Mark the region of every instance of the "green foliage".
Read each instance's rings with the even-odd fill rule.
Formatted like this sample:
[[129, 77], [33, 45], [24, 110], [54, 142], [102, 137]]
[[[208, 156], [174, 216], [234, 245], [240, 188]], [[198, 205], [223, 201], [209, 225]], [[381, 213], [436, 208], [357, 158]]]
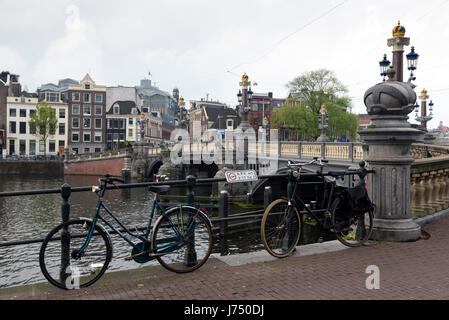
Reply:
[[44, 145], [44, 155], [46, 155], [46, 149], [47, 141], [50, 136], [55, 134], [58, 123], [55, 110], [50, 107], [45, 101], [40, 101], [36, 107], [37, 109], [35, 114], [30, 115], [30, 119], [29, 124], [30, 128], [30, 132], [34, 134], [38, 137], [39, 141], [43, 141]]
[[348, 91], [346, 87], [338, 80], [334, 72], [324, 69], [314, 71], [306, 72], [290, 81], [287, 85], [290, 91], [290, 97], [284, 106], [274, 112], [272, 122], [276, 126], [298, 132], [298, 139], [304, 140], [308, 137], [312, 136], [316, 138], [320, 133], [318, 126], [318, 117], [322, 105], [325, 105], [329, 118], [328, 127], [326, 131], [327, 136], [333, 139], [350, 138], [353, 142], [356, 138], [358, 125], [358, 119], [356, 115], [349, 112], [351, 109], [351, 101], [349, 97], [344, 96], [340, 96]]
[[324, 69], [318, 69], [320, 70], [306, 72], [295, 78], [286, 85], [289, 90], [291, 95], [294, 99], [298, 99], [305, 102], [315, 114], [318, 114], [323, 103], [325, 103], [331, 97], [335, 97], [339, 94], [342, 94], [348, 92], [347, 88], [338, 80], [334, 72]]
[[288, 102], [280, 108], [275, 110], [272, 115], [272, 124], [276, 127], [285, 129], [296, 132], [298, 133], [298, 137], [304, 139], [309, 136], [315, 136], [318, 131], [318, 124], [316, 120], [317, 119], [311, 110], [303, 105]]

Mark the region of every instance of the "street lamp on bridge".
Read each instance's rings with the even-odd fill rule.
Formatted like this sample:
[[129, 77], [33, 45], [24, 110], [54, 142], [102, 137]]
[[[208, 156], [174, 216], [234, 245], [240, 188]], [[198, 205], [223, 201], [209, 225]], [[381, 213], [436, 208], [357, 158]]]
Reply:
[[242, 117], [242, 121], [240, 125], [243, 130], [245, 130], [250, 127], [248, 120], [248, 115], [250, 110], [250, 106], [249, 105], [252, 98], [253, 93], [250, 86], [251, 86], [251, 82], [249, 81], [249, 77], [248, 77], [245, 72], [242, 77], [242, 81], [239, 83], [241, 88], [238, 93], [237, 96], [239, 104], [240, 113]]
[[318, 117], [319, 125], [320, 130], [321, 128], [321, 135], [318, 137], [317, 142], [329, 142], [331, 141], [329, 137], [327, 136], [326, 135], [326, 130], [328, 127], [328, 120], [329, 118], [325, 105], [323, 104], [320, 110], [320, 113]]

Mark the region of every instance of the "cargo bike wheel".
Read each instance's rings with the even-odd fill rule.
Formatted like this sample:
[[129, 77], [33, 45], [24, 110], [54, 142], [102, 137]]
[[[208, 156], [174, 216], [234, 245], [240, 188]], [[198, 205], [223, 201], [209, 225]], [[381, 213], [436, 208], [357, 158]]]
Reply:
[[288, 205], [288, 201], [283, 199], [279, 199], [272, 202], [265, 210], [261, 225], [261, 236], [265, 249], [273, 256], [279, 258], [284, 258], [290, 255], [296, 247], [300, 238], [302, 228], [301, 217], [296, 207]]
[[371, 238], [373, 227], [374, 214], [373, 210], [367, 210], [366, 212], [358, 214], [350, 215], [344, 205], [344, 201], [340, 198], [336, 198], [331, 207], [331, 215], [333, 230], [338, 240], [343, 244], [349, 247], [357, 247], [362, 245]]

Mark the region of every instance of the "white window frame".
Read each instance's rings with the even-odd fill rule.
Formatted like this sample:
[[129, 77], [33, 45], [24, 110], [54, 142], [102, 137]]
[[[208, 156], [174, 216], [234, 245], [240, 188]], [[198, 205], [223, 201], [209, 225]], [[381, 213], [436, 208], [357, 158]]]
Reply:
[[[102, 132], [100, 131], [95, 131], [94, 136], [94, 142], [102, 142]], [[97, 140], [97, 137], [99, 137], [99, 140]]]
[[[70, 138], [72, 142], [79, 142], [80, 140], [79, 141], [80, 136], [79, 135], [79, 131], [72, 131], [72, 134]], [[78, 136], [78, 140], [74, 140], [73, 137], [74, 134], [77, 134]]]

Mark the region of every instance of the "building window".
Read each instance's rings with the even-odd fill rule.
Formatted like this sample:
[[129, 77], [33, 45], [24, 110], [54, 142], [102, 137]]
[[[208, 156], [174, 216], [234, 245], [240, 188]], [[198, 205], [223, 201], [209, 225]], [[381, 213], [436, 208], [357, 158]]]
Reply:
[[12, 121], [10, 121], [9, 124], [9, 131], [10, 133], [14, 133], [15, 135], [16, 131], [16, 122]]
[[119, 120], [120, 124], [120, 128], [123, 129], [125, 128], [126, 120], [127, 119], [121, 119]]
[[91, 119], [87, 118], [86, 117], [83, 121], [83, 128], [86, 129], [90, 129], [91, 127]]
[[76, 104], [74, 105], [72, 105], [72, 114], [75, 115], [79, 115], [80, 113], [80, 106]]
[[95, 129], [101, 129], [102, 127], [102, 119], [96, 118], [95, 121]]
[[94, 136], [95, 142], [102, 142], [102, 132], [95, 132], [95, 138]]
[[79, 128], [79, 118], [73, 118], [72, 121], [72, 128]]
[[36, 114], [36, 110], [30, 110], [29, 112], [30, 114], [30, 118], [31, 116]]
[[63, 140], [59, 140], [59, 147], [65, 147], [65, 141]]
[[133, 124], [133, 118], [129, 118], [128, 120], [128, 124], [131, 125]]
[[72, 142], [79, 142], [79, 132], [75, 131], [73, 131], [72, 134]]
[[76, 92], [75, 92], [73, 93], [72, 94], [72, 100], [75, 101], [80, 101], [80, 93]]
[[29, 155], [35, 155], [36, 153], [36, 141], [34, 140], [30, 140], [29, 143]]
[[46, 101], [49, 102], [59, 102], [59, 95], [58, 93], [54, 93], [50, 92], [48, 93], [47, 93], [46, 97]]
[[65, 118], [65, 109], [60, 108], [59, 111], [59, 118]]
[[44, 152], [45, 147], [44, 142], [45, 141], [40, 140], [39, 143], [39, 152]]
[[16, 109], [10, 109], [9, 116], [12, 117], [16, 117]]
[[95, 105], [95, 115], [102, 115], [102, 105]]
[[20, 117], [26, 117], [26, 109], [20, 109]]
[[95, 94], [95, 102], [102, 102], [103, 100], [103, 95], [101, 94]]
[[91, 140], [91, 134], [88, 132], [84, 132], [83, 135], [83, 141], [86, 142], [90, 142]]
[[88, 90], [90, 90], [90, 83], [86, 83], [85, 85], [85, 89]]
[[119, 114], [120, 113], [120, 109], [118, 105], [114, 105], [113, 108], [113, 114]]
[[83, 97], [83, 101], [86, 102], [90, 102], [90, 93], [84, 93]]
[[107, 141], [112, 141], [112, 135], [113, 134], [109, 133], [107, 135]]
[[26, 153], [26, 141], [24, 140], [20, 140], [19, 143], [19, 151], [20, 155], [25, 155]]
[[90, 153], [90, 148], [84, 148], [84, 153]]
[[129, 128], [131, 129], [128, 129], [128, 136], [131, 137], [133, 136], [133, 129]]
[[227, 120], [227, 125], [228, 129], [230, 126], [232, 129], [233, 125], [233, 120]]
[[89, 105], [84, 105], [83, 108], [83, 114], [86, 115], [91, 115], [91, 105], [87, 104]]
[[59, 123], [59, 135], [64, 135], [65, 133], [65, 124], [63, 123]]
[[77, 154], [78, 154], [78, 148], [72, 148], [72, 153]]
[[26, 122], [20, 122], [19, 125], [19, 133], [22, 134], [26, 134]]
[[50, 140], [49, 143], [49, 152], [55, 152], [55, 144], [56, 146], [55, 140]]
[[95, 153], [101, 153], [101, 148], [95, 148]]

